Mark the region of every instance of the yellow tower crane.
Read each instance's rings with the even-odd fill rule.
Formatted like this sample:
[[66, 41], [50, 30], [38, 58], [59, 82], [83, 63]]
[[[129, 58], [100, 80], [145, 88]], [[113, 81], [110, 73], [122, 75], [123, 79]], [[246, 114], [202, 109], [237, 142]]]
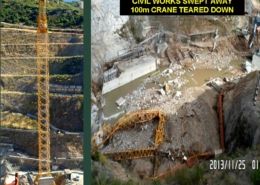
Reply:
[[49, 104], [49, 68], [48, 57], [49, 53], [48, 48], [48, 27], [47, 21], [46, 6], [47, 0], [39, 0], [39, 11], [37, 23], [36, 49], [37, 59], [37, 80], [38, 102], [38, 144], [39, 166], [38, 172], [39, 174], [39, 181], [38, 179], [39, 184], [46, 184], [46, 182], [50, 182], [51, 178], [50, 155], [50, 137]]

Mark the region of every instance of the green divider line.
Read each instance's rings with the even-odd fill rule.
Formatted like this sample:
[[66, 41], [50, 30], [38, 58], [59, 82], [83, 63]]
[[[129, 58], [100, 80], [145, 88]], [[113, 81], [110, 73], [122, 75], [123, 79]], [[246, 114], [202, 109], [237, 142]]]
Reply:
[[[0, 88], [0, 105], [2, 105], [1, 102], [2, 101], [1, 90], [3, 88]], [[0, 0], [0, 12], [3, 11], [2, 8], [2, 0]], [[1, 58], [1, 54], [0, 57], [0, 80], [1, 78], [1, 60], [2, 62]], [[0, 28], [0, 45], [2, 41], [1, 34], [1, 26]], [[2, 112], [0, 112], [0, 125], [1, 127], [1, 122]], [[0, 15], [0, 22], [2, 22], [2, 18]], [[0, 48], [0, 54], [1, 52], [1, 46]], [[1, 137], [1, 132], [0, 135]]]
[[84, 80], [84, 111], [83, 115], [84, 119], [84, 185], [91, 185], [91, 155], [90, 157], [91, 146], [90, 142], [91, 138], [91, 103], [90, 99], [91, 95], [91, 39], [90, 41], [91, 35], [91, 0], [85, 0], [84, 3], [84, 76], [83, 74]]

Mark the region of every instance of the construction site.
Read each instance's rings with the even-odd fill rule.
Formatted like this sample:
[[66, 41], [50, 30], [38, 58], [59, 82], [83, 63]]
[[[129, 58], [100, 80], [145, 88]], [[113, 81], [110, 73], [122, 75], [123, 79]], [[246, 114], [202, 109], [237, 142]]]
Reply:
[[[48, 24], [53, 22], [52, 20], [48, 21], [48, 12], [52, 11], [55, 12], [55, 2], [43, 0], [39, 0], [36, 4], [31, 3], [28, 1], [4, 1], [3, 6], [11, 7], [9, 3], [14, 3], [14, 5], [20, 7], [20, 14], [24, 5], [28, 15], [31, 9], [37, 10], [33, 14], [34, 19], [31, 20], [35, 26], [29, 25], [25, 25], [24, 22], [14, 24], [12, 21], [8, 22], [1, 22], [1, 77], [0, 81], [1, 89], [0, 156], [0, 184], [3, 185], [48, 185], [52, 184], [61, 185], [69, 184], [74, 185], [83, 185], [83, 93], [82, 87], [83, 81], [82, 73], [83, 59], [83, 29], [74, 27], [61, 28], [52, 26], [48, 28]], [[59, 6], [70, 7], [62, 11], [65, 12], [73, 8], [76, 13], [81, 10], [65, 3], [60, 3]], [[20, 18], [29, 22], [29, 18], [25, 18], [20, 15]]]
[[259, 170], [233, 171], [209, 170], [210, 159], [236, 159], [259, 160], [260, 128], [260, 72], [259, 43], [260, 17], [259, 12], [260, 2], [252, 0], [246, 0], [246, 16], [118, 16], [118, 1], [112, 0], [106, 2], [99, 0], [92, 3], [92, 115], [91, 119], [92, 131], [92, 172], [94, 179], [94, 183], [112, 184], [118, 180], [123, 184], [148, 184], [155, 182], [166, 184], [254, 184], [259, 184]]

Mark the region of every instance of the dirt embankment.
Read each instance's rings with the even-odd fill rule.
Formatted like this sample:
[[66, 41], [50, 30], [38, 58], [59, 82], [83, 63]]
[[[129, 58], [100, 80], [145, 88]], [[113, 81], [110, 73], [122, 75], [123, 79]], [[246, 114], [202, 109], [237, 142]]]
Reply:
[[[213, 89], [205, 86], [198, 88], [190, 88], [185, 91], [177, 101], [176, 97], [168, 96], [161, 97], [157, 92], [153, 93], [148, 91], [140, 91], [135, 93], [135, 96], [131, 96], [132, 100], [132, 104], [127, 106], [127, 109], [135, 109], [137, 105], [143, 108], [151, 107], [155, 107], [167, 113], [166, 134], [166, 140], [159, 149], [162, 151], [167, 151], [183, 147], [187, 150], [195, 152], [203, 152], [220, 148], [219, 141], [219, 127], [218, 123], [216, 102], [218, 93]], [[259, 83], [258, 72], [253, 72], [246, 76], [234, 81], [227, 83], [224, 87], [228, 86], [231, 90], [226, 91], [224, 98], [225, 132], [226, 144], [227, 152], [231, 151], [235, 154], [239, 153], [242, 159], [252, 160], [253, 156], [252, 154], [254, 150], [244, 151], [242, 155], [239, 151], [240, 148], [257, 147], [260, 143], [259, 131], [260, 109], [260, 100], [259, 96], [255, 106], [253, 101], [257, 83]], [[142, 125], [143, 126], [132, 128], [127, 130], [121, 131], [114, 135], [110, 142], [103, 150], [113, 152], [132, 148], [139, 149], [143, 147], [148, 147], [153, 139], [154, 127]], [[130, 169], [130, 174], [134, 174], [139, 177], [147, 177], [152, 175], [154, 167], [154, 160], [149, 159], [138, 159], [130, 161], [124, 161], [120, 163], [124, 168], [119, 171], [125, 174], [125, 169]], [[235, 172], [229, 173], [233, 176], [229, 178], [225, 175], [225, 179], [217, 179], [223, 172], [214, 173], [208, 169], [209, 162], [205, 161], [202, 165], [205, 170], [203, 178], [210, 184], [217, 184], [221, 181], [225, 182], [231, 180], [235, 182], [239, 174]], [[165, 158], [160, 160], [158, 169], [158, 173], [164, 173], [176, 165], [176, 163]], [[243, 180], [249, 183], [251, 170], [248, 170], [243, 176]], [[221, 156], [222, 159], [230, 158], [228, 153]], [[156, 122], [149, 122], [150, 125], [156, 125]], [[179, 105], [178, 102], [186, 102]], [[158, 105], [158, 101], [163, 103]], [[236, 182], [242, 184], [245, 182]], [[104, 167], [109, 169], [109, 166]]]
[[[162, 96], [158, 91], [152, 91], [152, 89], [143, 91], [139, 91], [135, 93], [135, 96], [128, 97], [132, 103], [127, 105], [126, 110], [135, 110], [151, 108], [159, 109], [167, 114], [167, 120], [165, 128], [165, 140], [160, 147], [160, 151], [168, 152], [170, 151], [175, 152], [181, 150], [188, 156], [192, 153], [202, 153], [208, 151], [213, 151], [219, 149], [219, 133], [216, 109], [216, 103], [217, 91], [208, 87], [204, 86], [200, 88], [190, 88], [183, 92], [180, 97], [176, 97], [175, 94]], [[129, 149], [142, 149], [151, 147], [154, 139], [155, 126], [159, 123], [155, 122], [147, 122], [147, 124], [139, 126], [122, 131], [120, 131], [114, 135], [109, 144], [102, 149], [102, 152], [114, 152], [123, 151]], [[153, 158], [146, 159], [141, 159], [133, 160], [130, 162], [121, 162], [126, 169], [131, 169], [131, 172], [140, 177], [148, 177], [152, 175], [154, 166]], [[158, 167], [158, 174], [163, 174], [176, 165], [179, 161], [173, 161], [167, 158], [162, 158]]]
[[[17, 130], [13, 129], [9, 130], [10, 129], [5, 129], [1, 130], [1, 142], [9, 143], [14, 145], [14, 150], [19, 151], [29, 155], [29, 156], [37, 158], [38, 154], [38, 135], [36, 131]], [[68, 135], [60, 134], [52, 132], [51, 137], [51, 152], [52, 158], [57, 157], [57, 158], [61, 158], [66, 157], [64, 158], [82, 157], [83, 151], [83, 137], [80, 135]]]
[[[4, 28], [1, 29], [1, 33], [2, 39], [1, 44], [16, 44], [35, 43], [36, 41], [36, 31], [32, 31], [24, 29]], [[73, 38], [79, 38], [81, 42], [82, 40], [83, 42], [83, 34], [79, 34], [62, 32], [52, 32], [50, 33], [49, 34], [49, 42], [52, 43], [73, 43]]]
[[[22, 30], [10, 30], [6, 29], [1, 31], [2, 38], [1, 43], [1, 74], [28, 74], [36, 74], [36, 62], [34, 58], [27, 58], [30, 57], [36, 57], [36, 33], [27, 32]], [[80, 34], [56, 33], [49, 33], [49, 50], [48, 57], [60, 57], [58, 58], [50, 58], [50, 73], [61, 74], [65, 73], [67, 71], [59, 71], [65, 66], [74, 61], [77, 61], [72, 68], [76, 68], [78, 65], [82, 65], [83, 60], [82, 57], [75, 58], [67, 58], [73, 56], [79, 56], [83, 55], [83, 36]], [[23, 59], [19, 57], [28, 57]], [[59, 70], [56, 69], [59, 64]], [[72, 75], [72, 72], [68, 73]]]
[[[219, 128], [217, 113], [217, 97], [218, 93], [215, 89], [204, 86], [196, 85], [197, 87], [181, 89], [174, 86], [173, 92], [168, 93], [164, 82], [167, 82], [167, 78], [157, 80], [154, 78], [150, 77], [153, 85], [142, 84], [136, 89], [123, 96], [126, 102], [122, 109], [127, 112], [145, 109], [157, 108], [166, 113], [167, 117], [165, 142], [160, 146], [160, 150], [167, 152], [182, 148], [186, 151], [198, 152], [200, 153], [211, 150], [220, 149]], [[191, 25], [189, 17], [176, 18], [175, 22], [169, 23], [169, 18], [152, 17], [150, 21], [154, 24], [162, 23], [165, 30], [170, 31], [177, 32], [176, 41], [169, 45], [168, 49], [172, 49], [172, 55], [175, 60], [178, 50], [181, 56], [184, 52], [179, 51], [187, 48], [192, 51], [195, 57], [191, 56], [191, 64], [198, 64], [190, 67], [189, 71], [198, 68], [214, 67], [219, 71], [223, 71], [224, 76], [218, 74], [220, 78], [226, 78], [222, 82], [227, 81], [231, 81], [242, 74], [240, 63], [245, 60], [244, 55], [249, 53], [246, 40], [242, 37], [235, 36], [232, 32], [237, 28], [242, 28], [247, 21], [247, 17], [226, 17], [213, 19], [205, 17], [202, 22], [200, 18], [195, 18], [194, 24]], [[234, 81], [232, 90], [226, 92], [224, 102], [225, 131], [227, 149], [231, 151], [240, 147], [251, 146], [256, 146], [259, 142], [260, 138], [259, 123], [260, 118], [259, 103], [254, 107], [253, 100], [255, 92], [256, 78], [253, 73], [241, 79], [237, 85]], [[120, 131], [113, 136], [108, 145], [101, 149], [101, 152], [116, 152], [128, 149], [140, 149], [152, 146], [156, 121], [155, 121], [129, 129]], [[207, 26], [205, 31], [218, 29], [220, 37], [214, 52], [209, 46], [198, 47], [198, 42], [196, 47], [187, 47], [183, 44], [178, 46], [178, 40], [181, 40], [182, 34], [190, 34], [204, 31], [197, 28], [204, 28], [203, 24]], [[154, 162], [151, 158], [128, 161], [124, 161], [120, 164], [124, 167], [123, 173], [127, 169], [141, 177], [152, 176], [154, 166]], [[176, 161], [172, 161], [168, 159], [161, 159], [158, 169], [159, 173], [167, 172], [170, 168], [176, 165]], [[178, 75], [181, 79], [176, 81], [176, 77], [169, 79], [168, 84], [174, 80], [173, 85], [180, 85], [184, 80], [184, 76]], [[171, 70], [176, 74], [181, 70]], [[182, 27], [176, 26], [183, 22]], [[232, 73], [232, 78], [226, 74]], [[213, 44], [212, 39], [207, 42]], [[204, 82], [210, 79], [203, 78]], [[99, 119], [92, 119], [97, 122]], [[239, 27], [237, 23], [242, 24]], [[212, 73], [209, 77], [213, 77]], [[228, 72], [225, 73], [226, 68]]]
[[229, 91], [225, 94], [224, 103], [225, 125], [225, 140], [228, 150], [231, 151], [235, 150], [237, 148], [241, 147], [245, 148], [255, 146], [260, 144], [260, 98], [257, 97], [256, 105], [254, 105], [254, 101], [255, 95], [257, 91], [256, 87], [259, 82], [259, 76], [260, 76], [258, 71], [251, 73], [244, 78], [243, 78], [235, 85], [233, 89]]
[[[36, 58], [27, 58], [30, 57], [36, 57], [36, 32], [33, 30], [9, 28], [4, 28], [1, 31], [2, 40], [1, 41], [1, 75], [2, 77], [0, 81], [1, 89], [1, 105], [3, 111], [8, 111], [11, 113], [21, 113], [25, 115], [30, 115], [34, 120], [37, 116], [37, 95], [36, 97], [37, 89], [37, 73]], [[82, 86], [83, 82], [82, 77], [82, 72], [83, 58], [80, 56], [83, 55], [83, 35], [78, 33], [56, 32], [51, 32], [49, 35], [49, 57], [60, 57], [50, 59], [50, 81], [51, 85], [61, 85], [63, 89], [67, 88], [70, 86]], [[53, 92], [52, 86], [50, 88], [51, 92], [50, 96], [51, 124], [61, 129], [75, 132], [82, 131], [83, 127], [82, 109], [83, 100], [82, 91], [78, 93], [57, 92]], [[71, 58], [66, 58], [66, 57], [74, 56]], [[23, 59], [19, 57], [27, 57]], [[18, 57], [14, 59], [13, 57]]]
[[[9, 152], [9, 155], [5, 156], [5, 158], [8, 162], [8, 163], [12, 164], [12, 171], [20, 171], [18, 170], [26, 171], [31, 170], [38, 171], [38, 135], [37, 131], [32, 131], [9, 129], [2, 129], [0, 136], [0, 142], [3, 143], [11, 144], [15, 152]], [[59, 133], [51, 132], [51, 165], [58, 165], [58, 170], [69, 169], [67, 168], [74, 169], [83, 169], [82, 159], [83, 157], [83, 139], [82, 135], [66, 135]]]
[[[59, 95], [61, 96], [55, 95], [56, 96], [51, 95], [50, 100], [50, 118], [51, 124], [60, 129], [73, 132], [82, 131], [83, 129], [83, 114], [82, 116], [83, 108], [83, 96], [77, 95], [78, 96], [63, 95]], [[37, 98], [35, 94], [25, 94], [17, 92], [17, 93], [2, 94], [1, 98], [2, 98], [1, 102], [3, 107], [3, 111], [7, 111], [17, 113], [21, 113], [25, 115], [29, 115], [36, 118], [37, 108]]]

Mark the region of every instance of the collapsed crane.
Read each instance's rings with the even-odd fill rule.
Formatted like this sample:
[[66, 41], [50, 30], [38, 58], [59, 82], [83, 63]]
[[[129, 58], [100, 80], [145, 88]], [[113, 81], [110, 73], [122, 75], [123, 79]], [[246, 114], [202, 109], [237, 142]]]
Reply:
[[[159, 117], [159, 122], [155, 130], [154, 137], [154, 145], [150, 147], [145, 148], [133, 149], [128, 149], [124, 151], [106, 152], [102, 154], [116, 161], [129, 160], [137, 159], [142, 158], [154, 158], [154, 166], [152, 179], [158, 179], [163, 178], [168, 175], [175, 173], [176, 171], [187, 167], [191, 167], [195, 164], [201, 159], [205, 159], [212, 158], [218, 154], [222, 153], [222, 149], [213, 151], [207, 151], [203, 153], [195, 153], [190, 151], [186, 151], [180, 150], [178, 152], [174, 151], [161, 151], [159, 147], [164, 141], [165, 137], [165, 133], [166, 115], [161, 110], [141, 110], [133, 112], [127, 114], [121, 118], [112, 126], [104, 126], [102, 130], [103, 134], [97, 133], [93, 135], [92, 142], [92, 154], [94, 154], [100, 147], [108, 142], [114, 135], [117, 132], [124, 129], [128, 129], [135, 126], [135, 125], [139, 125], [152, 120]], [[159, 158], [167, 158], [173, 161], [177, 159], [183, 163], [178, 164], [173, 168], [162, 174], [157, 174]], [[184, 154], [184, 152], [188, 154], [188, 158]]]
[[130, 113], [126, 115], [121, 118], [111, 127], [104, 128], [105, 134], [101, 142], [97, 142], [98, 138], [98, 136], [94, 136], [92, 139], [92, 146], [94, 150], [98, 149], [101, 145], [105, 144], [108, 140], [112, 138], [115, 133], [120, 130], [135, 126], [137, 124], [141, 124], [152, 120], [158, 117], [159, 118], [159, 122], [155, 132], [155, 139], [154, 144], [156, 148], [163, 142], [164, 138], [164, 128], [166, 121], [166, 115], [162, 112], [158, 110], [140, 110], [142, 111], [138, 111]]
[[[117, 131], [133, 127], [138, 124], [140, 124], [139, 125], [152, 120], [156, 118], [159, 118], [159, 122], [156, 129], [155, 128], [154, 141], [154, 145], [153, 147], [137, 149], [137, 150], [134, 149], [125, 151], [115, 152], [104, 153], [104, 155], [108, 156], [114, 160], [118, 160], [135, 159], [141, 158], [154, 157], [156, 162], [157, 160], [157, 156], [162, 156], [169, 155], [165, 152], [159, 151], [158, 149], [160, 145], [164, 140], [165, 136], [165, 132], [166, 114], [159, 110], [141, 110], [139, 111], [133, 112], [126, 115], [119, 119], [112, 127], [108, 127], [104, 128], [105, 134], [103, 137], [101, 142], [99, 142], [99, 135], [95, 135], [92, 139], [92, 143], [93, 153], [101, 146], [110, 140]], [[155, 165], [154, 171], [154, 175], [156, 170], [155, 170], [157, 165]]]

